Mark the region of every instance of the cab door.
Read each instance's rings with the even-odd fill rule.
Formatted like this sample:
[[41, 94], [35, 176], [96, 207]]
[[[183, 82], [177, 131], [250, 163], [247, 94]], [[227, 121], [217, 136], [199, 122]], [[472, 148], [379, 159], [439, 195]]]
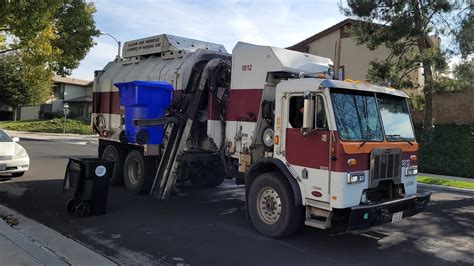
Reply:
[[326, 103], [323, 94], [316, 94], [314, 103], [315, 117], [312, 130], [306, 134], [302, 134], [299, 121], [302, 117], [300, 109], [304, 100], [303, 95], [290, 96], [287, 113], [287, 125], [285, 141], [285, 154], [286, 160], [301, 178], [304, 185], [304, 190], [305, 197], [320, 201], [329, 202], [329, 171], [330, 149], [330, 133], [328, 127], [326, 107]]

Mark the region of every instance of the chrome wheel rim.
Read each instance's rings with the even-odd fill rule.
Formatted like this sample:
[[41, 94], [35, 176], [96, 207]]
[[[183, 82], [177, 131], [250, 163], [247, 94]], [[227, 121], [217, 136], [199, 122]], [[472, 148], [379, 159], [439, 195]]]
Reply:
[[268, 224], [273, 224], [277, 222], [280, 218], [282, 209], [280, 196], [278, 194], [274, 189], [269, 187], [265, 187], [258, 193], [257, 209], [261, 220]]
[[131, 159], [130, 165], [128, 170], [128, 174], [130, 182], [135, 185], [139, 183], [139, 181], [141, 178], [142, 173], [140, 164], [137, 159], [133, 159], [132, 161]]

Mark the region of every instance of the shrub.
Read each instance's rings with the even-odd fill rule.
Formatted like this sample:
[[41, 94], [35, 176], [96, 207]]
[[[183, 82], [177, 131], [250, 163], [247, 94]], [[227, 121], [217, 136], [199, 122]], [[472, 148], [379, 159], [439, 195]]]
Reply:
[[[433, 139], [431, 147], [424, 145], [424, 143], [420, 143], [419, 154], [419, 171], [429, 173], [456, 176], [474, 178], [474, 127], [467, 125], [436, 125], [433, 134]], [[415, 129], [418, 141], [421, 141], [422, 126], [417, 125]]]
[[[35, 132], [58, 133], [63, 133], [64, 119], [55, 118], [50, 120], [28, 120], [9, 122], [0, 122], [0, 128], [11, 130], [24, 131]], [[66, 133], [87, 134], [92, 134], [92, 126], [81, 121], [71, 119], [67, 119], [65, 125]]]

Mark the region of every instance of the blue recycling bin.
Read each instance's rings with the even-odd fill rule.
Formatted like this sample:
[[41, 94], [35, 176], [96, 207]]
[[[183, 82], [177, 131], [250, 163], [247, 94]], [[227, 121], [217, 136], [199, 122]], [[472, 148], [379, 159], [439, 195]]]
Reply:
[[132, 81], [128, 82], [115, 83], [114, 85], [119, 88], [120, 104], [125, 108], [125, 134], [129, 143], [148, 144], [163, 144], [164, 130], [163, 126], [133, 126], [133, 119], [153, 119], [165, 117], [166, 108], [171, 104], [173, 87], [169, 83], [161, 81]]

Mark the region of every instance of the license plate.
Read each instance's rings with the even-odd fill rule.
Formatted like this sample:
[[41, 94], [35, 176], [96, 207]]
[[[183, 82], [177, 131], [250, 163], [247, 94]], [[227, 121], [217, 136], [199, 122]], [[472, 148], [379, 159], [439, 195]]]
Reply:
[[0, 164], [0, 171], [2, 171], [6, 170], [6, 164]]
[[402, 220], [403, 212], [404, 211], [400, 211], [400, 212], [393, 213], [392, 218], [392, 224], [393, 222], [397, 222], [401, 220]]

